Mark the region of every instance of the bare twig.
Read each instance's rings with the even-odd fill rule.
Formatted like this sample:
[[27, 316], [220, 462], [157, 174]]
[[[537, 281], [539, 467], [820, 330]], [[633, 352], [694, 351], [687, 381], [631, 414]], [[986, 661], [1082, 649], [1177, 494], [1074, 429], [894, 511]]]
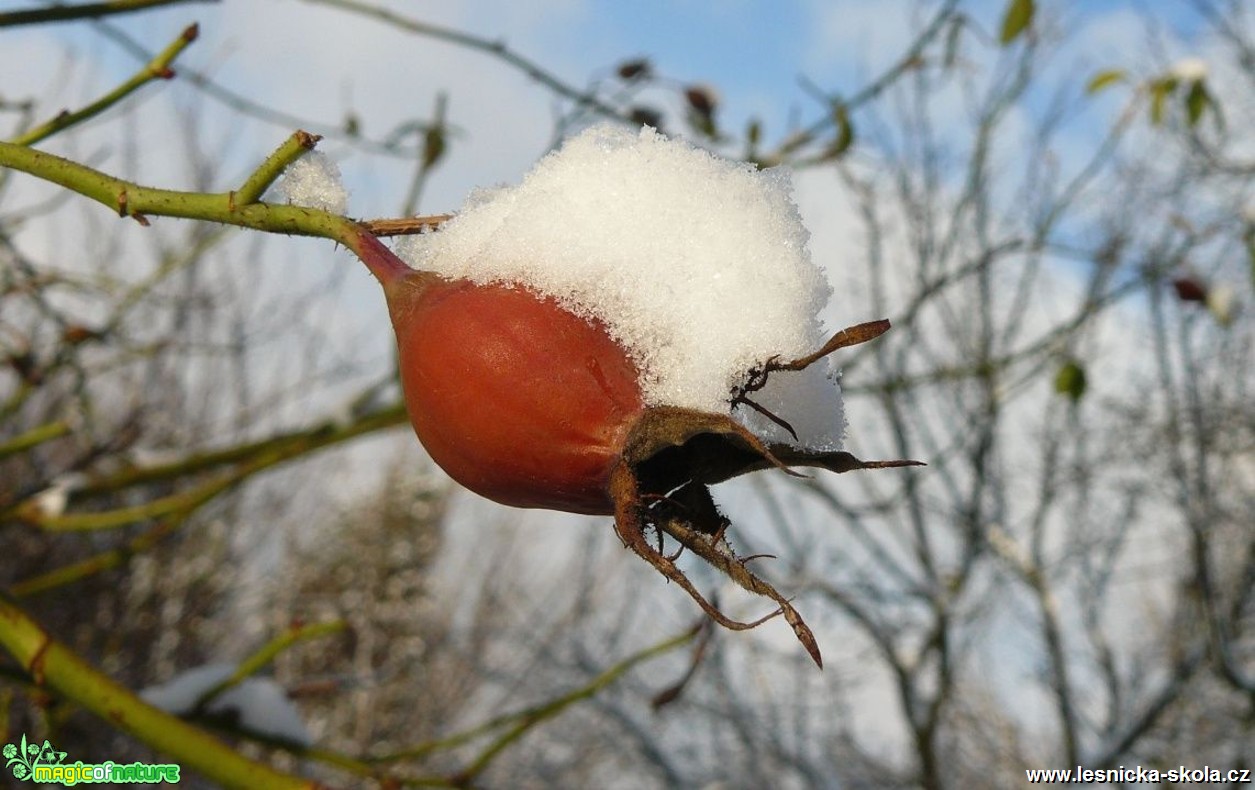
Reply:
[[0, 27], [91, 19], [136, 12], [159, 7], [194, 2], [217, 2], [217, 0], [110, 0], [105, 2], [89, 3], [77, 5], [51, 5], [47, 7], [4, 12], [0, 13]]
[[143, 68], [121, 85], [96, 101], [77, 111], [63, 111], [55, 117], [15, 138], [11, 142], [18, 145], [32, 145], [101, 113], [118, 103], [149, 82], [173, 78], [175, 72], [169, 67], [188, 45], [197, 39], [198, 26], [194, 24], [185, 29], [168, 47], [158, 54]]
[[607, 118], [626, 120], [615, 108], [602, 102], [595, 94], [575, 88], [535, 62], [511, 50], [504, 42], [492, 40], [449, 28], [420, 21], [394, 12], [383, 7], [353, 0], [304, 0], [310, 3], [329, 6], [376, 19], [406, 32], [451, 43], [495, 57], [540, 83], [554, 93], [579, 105], [593, 110]]

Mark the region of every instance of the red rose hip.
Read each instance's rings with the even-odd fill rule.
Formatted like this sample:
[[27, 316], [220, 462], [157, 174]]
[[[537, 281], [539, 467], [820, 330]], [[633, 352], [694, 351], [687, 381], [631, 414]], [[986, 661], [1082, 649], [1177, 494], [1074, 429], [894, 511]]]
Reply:
[[602, 515], [614, 513], [609, 491], [610, 475], [632, 423], [644, 409], [636, 366], [600, 322], [587, 320], [524, 288], [442, 279], [429, 273], [412, 272], [390, 287], [389, 304], [398, 344], [401, 376], [407, 407], [416, 432], [434, 461], [463, 486], [505, 505]]

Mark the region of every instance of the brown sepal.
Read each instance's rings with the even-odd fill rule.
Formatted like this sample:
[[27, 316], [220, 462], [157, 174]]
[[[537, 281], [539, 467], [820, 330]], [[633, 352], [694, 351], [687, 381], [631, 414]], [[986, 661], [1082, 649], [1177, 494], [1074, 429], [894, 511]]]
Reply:
[[[746, 630], [781, 614], [816, 664], [822, 668], [822, 659], [815, 636], [787, 597], [747, 568], [748, 558], [739, 557], [725, 538], [730, 524], [717, 507], [707, 487], [746, 473], [774, 467], [794, 476], [793, 466], [808, 466], [836, 472], [924, 465], [912, 460], [863, 461], [848, 452], [811, 450], [784, 444], [767, 444], [730, 416], [677, 407], [663, 406], [646, 409], [631, 429], [621, 459], [611, 475], [611, 493], [615, 506], [615, 528], [625, 545], [686, 591], [715, 622], [734, 630]], [[733, 620], [699, 592], [675, 562], [680, 552], [668, 556], [663, 547], [664, 533], [719, 570], [740, 587], [772, 600], [779, 608], [752, 623]], [[755, 406], [744, 396], [763, 387], [772, 372], [803, 369], [836, 350], [873, 339], [889, 329], [889, 321], [873, 321], [838, 332], [819, 351], [784, 364], [773, 359], [747, 374], [747, 381], [731, 401]], [[792, 432], [786, 422], [767, 414]]]

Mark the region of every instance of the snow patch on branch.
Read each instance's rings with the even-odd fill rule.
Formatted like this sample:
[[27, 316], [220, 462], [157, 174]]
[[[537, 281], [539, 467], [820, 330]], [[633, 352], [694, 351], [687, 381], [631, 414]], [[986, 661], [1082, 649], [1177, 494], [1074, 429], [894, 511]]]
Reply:
[[310, 151], [286, 168], [276, 188], [290, 204], [323, 210], [333, 214], [343, 215], [347, 212], [348, 194], [343, 184], [338, 166], [322, 152]]

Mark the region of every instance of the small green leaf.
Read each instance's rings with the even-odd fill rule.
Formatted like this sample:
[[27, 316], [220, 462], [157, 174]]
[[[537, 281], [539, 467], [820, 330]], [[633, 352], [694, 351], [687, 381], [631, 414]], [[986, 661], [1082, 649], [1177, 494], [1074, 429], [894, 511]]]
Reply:
[[1188, 123], [1192, 127], [1196, 125], [1212, 101], [1203, 81], [1195, 81], [1186, 97], [1186, 106]]
[[1035, 5], [1034, 0], [1011, 0], [1007, 8], [1003, 21], [1000, 37], [1000, 44], [1005, 45], [1009, 44], [1019, 37], [1023, 31], [1029, 27], [1035, 14]]
[[1168, 78], [1154, 81], [1149, 86], [1151, 96], [1150, 111], [1150, 117], [1152, 124], [1157, 125], [1162, 124], [1167, 96], [1176, 88], [1176, 79]]
[[445, 128], [439, 124], [428, 127], [424, 135], [424, 142], [422, 158], [422, 165], [424, 169], [428, 169], [435, 165], [444, 155], [446, 148]]
[[1165, 96], [1162, 92], [1154, 92], [1152, 96], [1150, 108], [1150, 119], [1153, 125], [1158, 125], [1162, 123], [1163, 117], [1163, 111]]
[[1054, 383], [1055, 391], [1070, 398], [1074, 402], [1079, 401], [1084, 394], [1087, 386], [1086, 374], [1083, 367], [1075, 360], [1068, 360], [1057, 372]]
[[848, 110], [844, 104], [836, 104], [833, 109], [834, 121], [837, 127], [837, 136], [824, 152], [824, 159], [835, 159], [844, 154], [854, 142], [855, 136], [854, 130], [850, 120]]
[[748, 143], [752, 149], [756, 149], [761, 139], [761, 122], [756, 118], [752, 118], [749, 122], [747, 127], [746, 138]]
[[1233, 288], [1227, 285], [1221, 285], [1209, 290], [1205, 305], [1208, 310], [1220, 326], [1227, 328], [1232, 324], [1237, 311], [1237, 299]]
[[1126, 72], [1122, 69], [1108, 69], [1096, 73], [1088, 82], [1086, 88], [1086, 93], [1091, 95], [1095, 94], [1116, 83], [1126, 80]]

